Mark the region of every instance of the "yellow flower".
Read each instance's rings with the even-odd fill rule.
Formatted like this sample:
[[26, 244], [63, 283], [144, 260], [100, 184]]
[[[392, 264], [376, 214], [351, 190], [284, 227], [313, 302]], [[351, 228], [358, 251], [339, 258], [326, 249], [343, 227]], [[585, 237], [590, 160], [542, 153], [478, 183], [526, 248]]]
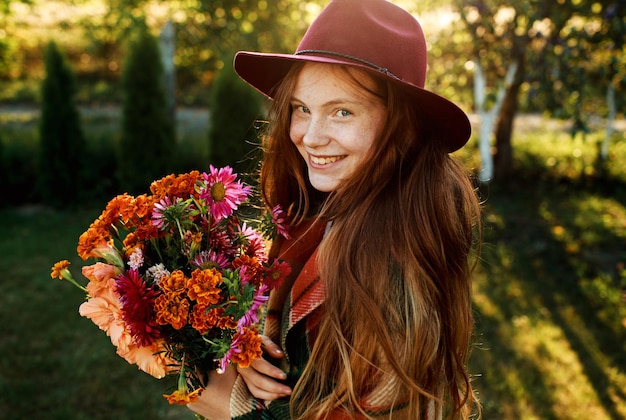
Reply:
[[63, 260], [54, 264], [52, 268], [51, 277], [54, 278], [62, 279], [64, 278], [71, 277], [71, 273], [69, 272], [68, 268], [71, 263], [67, 260]]
[[182, 390], [178, 389], [171, 394], [163, 394], [163, 397], [171, 404], [186, 405], [197, 401], [204, 388], [199, 388], [191, 392], [187, 389]]
[[187, 375], [185, 367], [184, 355], [183, 357], [182, 364], [179, 371], [178, 376], [177, 390], [170, 394], [163, 394], [164, 398], [171, 404], [175, 404], [186, 405], [197, 401], [204, 388], [199, 388], [189, 393], [189, 387], [187, 383]]
[[68, 281], [78, 288], [86, 292], [87, 290], [86, 288], [76, 282], [69, 270], [70, 261], [66, 260], [62, 260], [54, 264], [52, 268], [51, 275], [52, 278], [56, 278]]

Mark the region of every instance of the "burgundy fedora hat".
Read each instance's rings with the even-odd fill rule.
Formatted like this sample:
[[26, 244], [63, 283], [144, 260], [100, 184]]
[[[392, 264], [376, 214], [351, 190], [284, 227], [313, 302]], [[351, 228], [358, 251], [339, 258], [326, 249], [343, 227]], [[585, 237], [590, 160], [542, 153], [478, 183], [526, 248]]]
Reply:
[[275, 54], [241, 51], [236, 54], [234, 61], [235, 70], [243, 80], [270, 98], [293, 64], [300, 61], [319, 62], [352, 66], [372, 71], [380, 77], [390, 79], [413, 96], [415, 105], [422, 117], [422, 125], [438, 134], [437, 138], [445, 144], [448, 151], [452, 152], [462, 147], [470, 138], [471, 128], [467, 115], [454, 103], [434, 93], [424, 89], [427, 65], [427, 50], [423, 31], [418, 21], [406, 11], [384, 0], [332, 0], [311, 25], [305, 34], [294, 54]]

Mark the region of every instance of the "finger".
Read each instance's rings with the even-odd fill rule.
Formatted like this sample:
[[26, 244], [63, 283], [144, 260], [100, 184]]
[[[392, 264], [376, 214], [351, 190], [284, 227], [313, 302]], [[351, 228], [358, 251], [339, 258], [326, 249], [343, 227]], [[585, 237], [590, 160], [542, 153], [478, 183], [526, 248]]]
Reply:
[[249, 391], [255, 398], [266, 401], [271, 401], [286, 397], [291, 394], [291, 389], [283, 392], [274, 392], [263, 390], [265, 389], [258, 388], [253, 385], [248, 386]]
[[[285, 372], [265, 359], [255, 359], [250, 365], [250, 369], [257, 372], [262, 375], [278, 380], [284, 380], [288, 377]], [[238, 371], [245, 370], [245, 368], [239, 368], [238, 366]]]
[[252, 395], [257, 398], [265, 400], [273, 400], [287, 396], [291, 394], [291, 389], [287, 386], [267, 376], [262, 374], [250, 367], [251, 368], [238, 368], [238, 372], [242, 377]]
[[281, 348], [268, 337], [266, 336], [261, 336], [262, 342], [262, 347], [269, 356], [273, 358], [284, 358], [284, 353]]

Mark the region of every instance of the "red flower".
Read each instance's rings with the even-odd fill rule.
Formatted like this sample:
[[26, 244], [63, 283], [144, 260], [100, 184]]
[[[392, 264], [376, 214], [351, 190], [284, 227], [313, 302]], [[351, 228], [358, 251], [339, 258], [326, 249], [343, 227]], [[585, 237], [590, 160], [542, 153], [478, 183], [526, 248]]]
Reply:
[[139, 346], [149, 346], [160, 337], [160, 331], [155, 319], [154, 306], [154, 302], [159, 293], [158, 291], [147, 285], [143, 278], [139, 275], [138, 271], [131, 269], [119, 275], [116, 280], [116, 290], [120, 297], [122, 317], [128, 328], [133, 338], [133, 341]]
[[275, 289], [279, 288], [283, 281], [291, 272], [291, 268], [289, 264], [285, 262], [282, 262], [275, 258], [272, 265], [266, 268], [264, 283], [268, 285], [271, 289]]

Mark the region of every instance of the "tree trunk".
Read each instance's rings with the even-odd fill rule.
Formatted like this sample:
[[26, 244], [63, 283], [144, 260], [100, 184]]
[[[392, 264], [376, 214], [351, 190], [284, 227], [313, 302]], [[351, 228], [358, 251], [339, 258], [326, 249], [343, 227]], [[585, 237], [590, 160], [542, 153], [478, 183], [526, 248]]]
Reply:
[[163, 80], [167, 106], [167, 113], [174, 127], [176, 123], [176, 110], [175, 87], [175, 68], [174, 64], [175, 48], [175, 41], [176, 35], [174, 25], [172, 21], [168, 21], [162, 29], [159, 39], [163, 69]]
[[494, 157], [494, 177], [500, 181], [505, 181], [511, 176], [513, 160], [512, 138], [514, 121], [518, 108], [518, 98], [520, 88], [524, 80], [525, 72], [525, 57], [523, 51], [513, 58], [518, 64], [514, 79], [509, 85], [501, 108], [499, 113], [495, 131], [496, 145], [496, 149]]
[[492, 151], [491, 140], [497, 116], [499, 115], [505, 99], [506, 93], [514, 78], [517, 73], [518, 63], [514, 61], [509, 66], [504, 80], [498, 89], [496, 95], [496, 99], [490, 110], [486, 110], [485, 106], [486, 92], [486, 79], [478, 58], [475, 59], [474, 90], [476, 108], [480, 118], [480, 132], [479, 147], [481, 158], [482, 168], [478, 177], [481, 183], [486, 184], [492, 180], [494, 175], [494, 161]]
[[609, 155], [609, 149], [611, 138], [613, 134], [614, 130], [613, 126], [617, 113], [615, 93], [615, 88], [612, 82], [609, 81], [606, 94], [608, 113], [605, 130], [605, 137], [601, 147], [600, 156], [601, 160], [606, 160]]
[[607, 164], [609, 156], [609, 150], [611, 138], [614, 132], [614, 128], [613, 125], [617, 114], [614, 85], [609, 81], [606, 95], [608, 111], [607, 119], [605, 129], [605, 137], [598, 145], [598, 152], [594, 166], [596, 178], [603, 179], [607, 174]]

